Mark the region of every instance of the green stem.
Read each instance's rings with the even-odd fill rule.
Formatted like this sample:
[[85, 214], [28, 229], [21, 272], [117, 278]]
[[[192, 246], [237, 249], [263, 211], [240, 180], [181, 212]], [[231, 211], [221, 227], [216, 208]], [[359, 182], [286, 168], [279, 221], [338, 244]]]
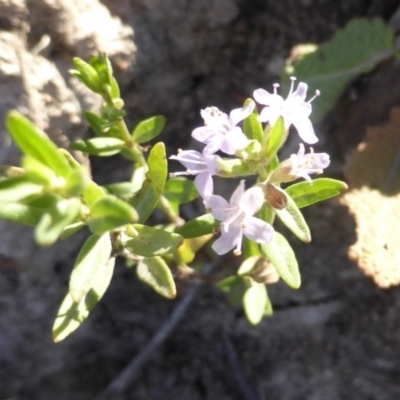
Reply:
[[158, 206], [164, 213], [170, 221], [171, 222], [177, 227], [183, 225], [185, 221], [174, 211], [170, 203], [166, 197], [162, 195], [161, 197], [160, 195]]

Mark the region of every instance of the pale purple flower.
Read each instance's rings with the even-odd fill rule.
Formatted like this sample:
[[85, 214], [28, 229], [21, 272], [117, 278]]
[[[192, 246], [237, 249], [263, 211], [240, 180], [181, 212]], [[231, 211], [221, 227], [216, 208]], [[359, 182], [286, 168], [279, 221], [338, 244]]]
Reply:
[[250, 239], [260, 243], [267, 243], [271, 241], [274, 234], [274, 230], [272, 226], [266, 222], [253, 216], [260, 209], [264, 202], [264, 195], [261, 187], [255, 186], [245, 191], [244, 184], [244, 180], [242, 180], [232, 195], [230, 199], [229, 203], [222, 197], [218, 195], [212, 195], [207, 200], [207, 207], [215, 218], [221, 222], [221, 235], [214, 243], [212, 247], [217, 254], [221, 255], [226, 253], [233, 249], [236, 255], [241, 254], [241, 248], [243, 235]]
[[312, 124], [309, 118], [312, 110], [311, 102], [321, 93], [317, 90], [315, 96], [308, 101], [305, 101], [308, 87], [307, 83], [301, 82], [299, 83], [296, 90], [294, 90], [294, 81], [296, 78], [292, 77], [290, 91], [288, 96], [285, 101], [281, 96], [277, 94], [277, 88], [280, 84], [274, 84], [274, 91], [272, 94], [263, 89], [258, 89], [254, 91], [253, 96], [258, 103], [265, 105], [259, 116], [259, 120], [263, 122], [268, 122], [272, 127], [280, 116], [283, 116], [285, 127], [287, 129], [293, 124], [297, 130], [302, 140], [309, 144], [315, 144], [318, 140], [315, 134]]
[[184, 175], [196, 175], [195, 182], [196, 187], [199, 193], [204, 199], [213, 194], [213, 181], [212, 176], [217, 174], [219, 169], [218, 164], [219, 156], [213, 155], [207, 156], [195, 150], [184, 150], [186, 151], [179, 150], [178, 155], [169, 157], [170, 159], [180, 161], [188, 170], [181, 172], [175, 172], [173, 176]]
[[303, 177], [306, 181], [312, 182], [310, 174], [318, 173], [316, 174], [322, 173], [323, 169], [327, 168], [330, 163], [330, 156], [326, 153], [314, 153], [311, 148], [311, 153], [305, 154], [305, 148], [303, 144], [300, 144], [298, 153], [290, 155], [291, 169], [290, 174], [299, 177]]
[[231, 155], [236, 153], [236, 151], [244, 149], [248, 143], [248, 139], [243, 132], [241, 128], [237, 126], [238, 123], [248, 117], [252, 112], [255, 106], [254, 101], [242, 108], [232, 110], [229, 115], [225, 114], [215, 107], [209, 107], [200, 111], [206, 126], [197, 128], [192, 132], [192, 137], [206, 145], [203, 151], [203, 155], [210, 155], [220, 150], [227, 154]]

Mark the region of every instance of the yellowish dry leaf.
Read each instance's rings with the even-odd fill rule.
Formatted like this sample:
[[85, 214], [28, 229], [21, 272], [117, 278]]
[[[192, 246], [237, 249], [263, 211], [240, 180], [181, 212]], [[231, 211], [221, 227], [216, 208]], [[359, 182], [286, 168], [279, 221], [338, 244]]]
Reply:
[[341, 203], [346, 205], [355, 219], [356, 225], [357, 241], [349, 250], [349, 257], [358, 263], [359, 268], [367, 275], [371, 277], [378, 286], [384, 288], [400, 284], [400, 108], [396, 108], [391, 111], [390, 122], [383, 126], [368, 129], [366, 142], [360, 144], [348, 160], [345, 170], [350, 189], [341, 199]]

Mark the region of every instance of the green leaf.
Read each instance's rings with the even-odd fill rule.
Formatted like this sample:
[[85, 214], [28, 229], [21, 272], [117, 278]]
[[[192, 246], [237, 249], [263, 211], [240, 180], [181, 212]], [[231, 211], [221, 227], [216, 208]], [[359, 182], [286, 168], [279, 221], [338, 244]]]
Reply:
[[252, 282], [251, 286], [245, 291], [243, 298], [243, 304], [245, 313], [248, 320], [252, 325], [257, 325], [262, 319], [264, 315], [265, 308], [267, 301], [267, 293], [265, 285], [257, 282]]
[[[258, 107], [254, 107], [253, 111], [250, 116], [245, 119], [243, 123], [243, 130], [248, 139], [257, 141], [262, 143], [264, 135], [264, 131], [261, 123], [258, 119], [259, 115], [257, 108]], [[255, 101], [251, 99], [246, 99], [245, 104], [244, 102], [244, 107]]]
[[0, 204], [0, 218], [4, 219], [21, 224], [32, 226], [35, 226], [40, 220], [43, 214], [43, 209], [23, 204], [8, 203], [6, 204]]
[[179, 260], [183, 261], [184, 263], [189, 264], [193, 261], [195, 257], [197, 252], [214, 236], [211, 234], [208, 235], [206, 235], [190, 239], [185, 239], [180, 247], [176, 251], [178, 254]]
[[232, 275], [225, 278], [218, 282], [217, 286], [220, 290], [228, 295], [229, 299], [233, 305], [238, 305], [242, 302], [244, 289], [244, 283], [242, 278], [238, 276]]
[[86, 140], [79, 140], [73, 143], [72, 146], [73, 149], [93, 155], [101, 157], [106, 157], [114, 155], [119, 153], [125, 146], [125, 142], [120, 139], [112, 137], [99, 137]]
[[287, 136], [287, 131], [285, 130], [284, 121], [282, 117], [280, 117], [276, 120], [275, 124], [266, 136], [266, 138], [263, 148], [264, 146], [266, 157], [269, 159], [273, 159], [276, 155], [278, 151], [282, 146]]
[[63, 156], [59, 153], [56, 145], [48, 138], [46, 134], [34, 126], [30, 121], [17, 111], [12, 111], [8, 113], [6, 120], [6, 125], [14, 141], [24, 154], [31, 156], [50, 168], [58, 175], [65, 177], [70, 173], [71, 169], [68, 163]]
[[162, 296], [171, 299], [176, 297], [176, 288], [174, 280], [171, 271], [165, 262], [161, 257], [146, 257], [137, 265], [137, 274], [140, 280], [141, 280], [150, 286], [156, 292]]
[[32, 196], [41, 194], [44, 190], [43, 186], [39, 184], [33, 182], [28, 178], [24, 176], [12, 178], [0, 181], [0, 204], [9, 203], [16, 203], [25, 198]]
[[83, 223], [85, 222], [79, 221], [68, 225], [64, 228], [60, 236], [60, 239], [64, 240], [68, 238], [79, 231], [87, 224]]
[[132, 139], [137, 143], [141, 144], [149, 141], [153, 139], [159, 135], [165, 127], [166, 121], [165, 117], [158, 115], [142, 121], [136, 126], [132, 134]]
[[312, 181], [312, 183], [305, 181], [293, 184], [285, 189], [286, 193], [293, 199], [298, 207], [302, 208], [310, 205], [339, 195], [342, 191], [347, 189], [347, 185], [342, 181], [326, 178], [320, 178]]
[[95, 133], [99, 136], [103, 136], [104, 135], [103, 126], [108, 122], [96, 114], [92, 112], [88, 111], [84, 111], [84, 116], [89, 125]]
[[264, 317], [269, 317], [273, 315], [273, 307], [270, 299], [268, 295], [267, 287], [266, 286], [267, 296], [267, 300], [265, 306], [264, 313]]
[[[261, 258], [259, 250], [258, 254], [250, 256], [250, 257], [244, 259], [239, 268], [237, 272], [237, 275], [241, 276], [248, 275], [254, 268], [260, 260]], [[258, 246], [257, 245], [257, 250], [258, 250]]]
[[316, 89], [320, 90], [322, 95], [313, 103], [312, 119], [316, 122], [320, 121], [333, 107], [344, 90], [351, 80], [363, 73], [371, 71], [379, 63], [393, 55], [394, 31], [379, 18], [370, 19], [359, 18], [351, 20], [343, 29], [338, 30], [332, 40], [319, 46], [310, 44], [297, 46], [295, 61], [287, 65], [282, 78], [282, 86], [289, 86], [289, 77], [295, 75], [299, 81], [305, 81], [309, 87], [309, 93], [313, 93]]
[[150, 257], [159, 255], [163, 255], [172, 251], [182, 244], [183, 240], [182, 236], [178, 234], [168, 232], [164, 230], [137, 224], [131, 225], [137, 232], [139, 236], [127, 240], [123, 240], [123, 244], [128, 250], [137, 255], [145, 257]]
[[142, 223], [146, 222], [156, 206], [160, 197], [163, 193], [168, 171], [168, 167], [165, 150], [165, 145], [160, 142], [153, 147], [150, 153], [148, 160], [149, 170], [146, 175], [146, 180], [137, 195], [132, 199], [132, 203], [139, 215], [139, 222]]
[[183, 177], [177, 177], [175, 178], [169, 179], [166, 183], [164, 191], [164, 195], [168, 200], [176, 213], [178, 213], [180, 205], [190, 202], [197, 198], [199, 195], [193, 180], [188, 179]]
[[107, 232], [101, 236], [97, 235], [93, 235], [88, 238], [82, 247], [79, 253], [72, 272], [69, 283], [69, 292], [74, 302], [79, 303], [94, 286], [100, 269], [107, 264], [110, 258], [112, 250], [112, 246], [110, 236]]
[[293, 251], [290, 245], [284, 237], [284, 236], [277, 232], [275, 232], [273, 240], [269, 243], [261, 244], [261, 250], [265, 257], [272, 263], [282, 280], [292, 288], [297, 289], [301, 286], [301, 277], [297, 260]]
[[[303, 242], [308, 243], [311, 241], [311, 234], [308, 226], [301, 212], [297, 206], [295, 202], [289, 195], [285, 194], [287, 201], [286, 207], [280, 210], [278, 209], [273, 209], [278, 217], [292, 232], [296, 236]], [[283, 193], [285, 193], [282, 189], [278, 188], [275, 185], [275, 188]]]
[[60, 236], [65, 227], [74, 221], [80, 210], [81, 206], [81, 201], [75, 197], [70, 199], [65, 199], [58, 201], [48, 209], [44, 211], [42, 217], [36, 227], [35, 232], [35, 238], [38, 244], [44, 246], [48, 246], [54, 243]]
[[131, 184], [133, 183], [128, 181], [126, 182], [121, 182], [105, 185], [103, 187], [108, 193], [116, 196], [122, 198], [130, 198], [135, 193], [134, 189], [135, 189], [133, 184]]
[[101, 81], [99, 76], [95, 68], [81, 59], [76, 56], [73, 60], [76, 70], [70, 70], [70, 74], [78, 78], [91, 90], [96, 93], [101, 93], [102, 89], [101, 88]]
[[211, 214], [205, 214], [186, 223], [182, 226], [178, 228], [175, 232], [181, 235], [185, 238], [194, 238], [205, 235], [214, 233], [214, 230], [218, 228], [220, 224], [220, 222], [216, 220]]
[[103, 296], [107, 289], [111, 281], [114, 269], [115, 262], [115, 258], [111, 257], [106, 264], [100, 265], [96, 273], [92, 282], [92, 286], [86, 295], [81, 300], [79, 303], [75, 303], [70, 293], [67, 293], [58, 311], [53, 327], [53, 338], [54, 342], [59, 342], [63, 340], [73, 332], [86, 320], [90, 313]]
[[137, 211], [126, 202], [112, 195], [107, 195], [102, 198], [93, 205], [90, 210], [91, 219], [89, 221], [89, 227], [94, 233], [101, 234], [113, 230], [117, 228], [138, 221]]

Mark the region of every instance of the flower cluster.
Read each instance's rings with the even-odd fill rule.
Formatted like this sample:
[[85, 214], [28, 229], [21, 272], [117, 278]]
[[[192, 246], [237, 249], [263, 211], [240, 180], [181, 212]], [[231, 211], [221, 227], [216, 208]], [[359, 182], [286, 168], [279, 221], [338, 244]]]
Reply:
[[[204, 122], [204, 126], [194, 129], [191, 137], [206, 145], [201, 153], [193, 150], [178, 150], [178, 154], [169, 158], [179, 161], [186, 167], [186, 171], [178, 172], [172, 175], [195, 175], [195, 185], [204, 202], [207, 209], [215, 218], [221, 222], [221, 235], [214, 243], [212, 247], [219, 254], [224, 254], [233, 249], [235, 254], [240, 254], [243, 236], [258, 243], [267, 243], [271, 241], [275, 232], [270, 224], [254, 216], [262, 207], [265, 201], [265, 188], [272, 183], [277, 184], [303, 178], [312, 183], [309, 174], [320, 173], [329, 165], [329, 156], [325, 153], [314, 153], [311, 148], [311, 153], [305, 154], [305, 146], [301, 143], [299, 152], [281, 163], [269, 175], [266, 181], [245, 190], [244, 180], [240, 181], [229, 202], [219, 195], [214, 194], [213, 176], [221, 175], [221, 166], [225, 159], [215, 154], [219, 151], [230, 156], [235, 156], [246, 163], [246, 149], [250, 147], [252, 141], [245, 134], [238, 124], [252, 114], [256, 105], [254, 101], [250, 101], [242, 108], [234, 109], [227, 115], [215, 107], [208, 107], [200, 112]], [[286, 99], [277, 94], [278, 84], [275, 84], [273, 94], [261, 88], [254, 91], [253, 96], [258, 103], [264, 106], [259, 115], [259, 121], [268, 123], [273, 128], [279, 117], [283, 118], [285, 132], [292, 125], [296, 128], [301, 139], [308, 144], [313, 144], [318, 141], [311, 122], [309, 118], [312, 110], [311, 102], [319, 94], [318, 90], [312, 99], [305, 101], [308, 87], [306, 83], [300, 82], [294, 91], [294, 84], [295, 78], [292, 78], [290, 90]], [[264, 161], [260, 160], [261, 166]]]

